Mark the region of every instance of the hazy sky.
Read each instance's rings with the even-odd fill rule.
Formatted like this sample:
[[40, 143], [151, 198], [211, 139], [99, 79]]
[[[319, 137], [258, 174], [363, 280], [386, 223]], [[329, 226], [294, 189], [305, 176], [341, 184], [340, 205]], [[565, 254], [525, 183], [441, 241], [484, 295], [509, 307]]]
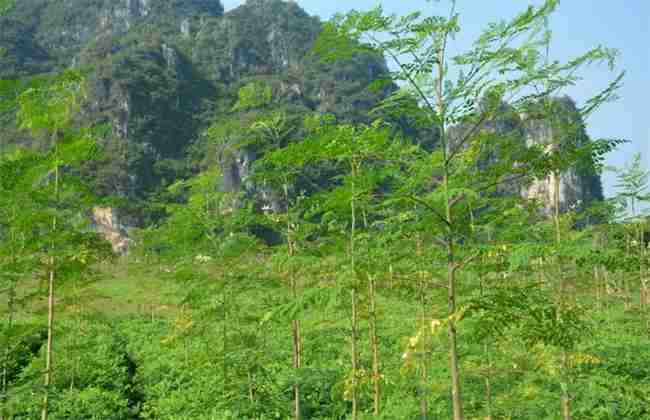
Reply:
[[[623, 68], [627, 71], [624, 86], [620, 93], [621, 99], [617, 102], [605, 105], [587, 121], [588, 131], [592, 138], [614, 137], [627, 139], [631, 142], [609, 155], [607, 161], [609, 165], [621, 166], [636, 152], [643, 153], [645, 166], [650, 169], [650, 0], [623, 0], [615, 3], [602, 0], [563, 0], [552, 19], [551, 25], [554, 35], [551, 51], [552, 59], [566, 60], [600, 44], [620, 50], [621, 55], [616, 72], [609, 72], [606, 66], [590, 68], [582, 73], [585, 79], [567, 91], [579, 104], [606, 86], [611, 79]], [[455, 49], [461, 50], [471, 43], [487, 23], [512, 17], [530, 4], [540, 4], [542, 0], [458, 0], [462, 31], [455, 41]], [[310, 14], [319, 16], [322, 20], [326, 20], [336, 13], [345, 13], [351, 9], [366, 10], [380, 4], [389, 13], [405, 14], [417, 10], [443, 15], [448, 3], [424, 0], [358, 0], [350, 1], [328, 0], [297, 0], [298, 4]], [[605, 192], [609, 197], [613, 192], [614, 179], [611, 174], [604, 173]], [[244, 2], [236, 0], [222, 0], [227, 10]]]

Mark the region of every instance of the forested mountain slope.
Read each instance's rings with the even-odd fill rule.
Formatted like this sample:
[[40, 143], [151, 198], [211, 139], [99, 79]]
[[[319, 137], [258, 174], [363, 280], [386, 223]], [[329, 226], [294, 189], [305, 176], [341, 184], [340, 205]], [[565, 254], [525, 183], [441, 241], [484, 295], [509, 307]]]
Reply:
[[[167, 1], [124, 0], [116, 1], [84, 0], [53, 2], [42, 0], [25, 0], [0, 19], [0, 46], [7, 52], [0, 63], [0, 77], [15, 77], [57, 71], [73, 66], [88, 71], [89, 91], [80, 122], [109, 123], [102, 139], [104, 158], [86, 166], [85, 172], [99, 194], [131, 215], [131, 223], [141, 224], [160, 213], [146, 203], [178, 179], [183, 179], [215, 163], [221, 165], [226, 190], [241, 189], [243, 181], [250, 175], [252, 163], [265, 148], [243, 146], [242, 138], [255, 120], [270, 116], [268, 111], [241, 107], [234, 110], [240, 89], [248, 84], [254, 90], [271, 89], [266, 109], [281, 110], [287, 117], [288, 140], [304, 137], [304, 117], [312, 114], [333, 115], [341, 121], [368, 122], [377, 117], [369, 111], [396, 88], [394, 84], [371, 90], [371, 83], [387, 77], [388, 69], [384, 58], [362, 52], [346, 60], [326, 65], [310, 52], [323, 26], [319, 19], [308, 15], [296, 3], [277, 0], [252, 0], [225, 14], [219, 0]], [[564, 207], [601, 198], [600, 179], [588, 170], [563, 174], [561, 185]], [[517, 130], [531, 141], [541, 143], [551, 136], [548, 123], [517, 118], [504, 125], [496, 121], [492, 123], [499, 130]], [[392, 119], [393, 123], [416, 142], [436, 144], [436, 132], [405, 119]], [[31, 142], [24, 133], [16, 131], [9, 119], [3, 123], [2, 148]], [[541, 181], [534, 186], [514, 185], [514, 191], [540, 198], [548, 204], [550, 187]], [[237, 151], [224, 155], [224, 142]], [[208, 127], [213, 127], [211, 139], [205, 134]]]
[[[103, 142], [108, 159], [90, 170], [101, 194], [141, 199], [165, 183], [188, 174], [193, 166], [185, 158], [188, 145], [197, 142], [206, 126], [213, 122], [240, 118], [239, 112], [231, 112], [239, 87], [255, 79], [260, 79], [273, 86], [277, 102], [292, 107], [292, 113], [331, 112], [350, 120], [366, 119], [365, 114], [383, 95], [369, 93], [366, 88], [378, 75], [387, 71], [382, 59], [367, 55], [333, 66], [322, 65], [308, 53], [321, 27], [319, 20], [309, 16], [295, 4], [281, 1], [252, 1], [224, 15], [220, 1], [91, 1], [87, 0], [56, 2], [30, 0], [19, 2], [18, 6], [1, 19], [0, 45], [8, 52], [0, 64], [0, 76], [9, 77], [61, 70], [69, 66], [89, 69], [90, 89], [83, 119], [110, 123], [111, 128]], [[14, 142], [17, 136], [2, 136], [5, 144]]]

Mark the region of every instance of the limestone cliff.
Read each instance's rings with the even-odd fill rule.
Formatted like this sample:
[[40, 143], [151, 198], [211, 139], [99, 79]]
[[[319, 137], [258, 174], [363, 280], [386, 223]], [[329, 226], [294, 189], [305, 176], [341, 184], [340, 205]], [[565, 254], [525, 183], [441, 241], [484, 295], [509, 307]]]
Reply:
[[[538, 146], [548, 152], [557, 145], [569, 140], [578, 145], [585, 145], [590, 141], [574, 101], [567, 97], [553, 99], [552, 103], [557, 106], [558, 117], [566, 123], [564, 128], [571, 127], [570, 132], [571, 139], [560, 137], [560, 127], [555, 127], [547, 115], [537, 115], [521, 112], [507, 104], [501, 104], [496, 117], [483, 123], [478, 132], [496, 134], [499, 138], [499, 148], [506, 148], [505, 152], [515, 165], [526, 158], [527, 147]], [[554, 174], [542, 179], [530, 179], [523, 178], [505, 182], [497, 187], [497, 193], [501, 195], [520, 195], [525, 198], [538, 201], [542, 204], [544, 213], [552, 213], [556, 186], [559, 185], [560, 212], [565, 212], [571, 209], [579, 210], [591, 202], [603, 199], [602, 187], [600, 177], [589, 162], [582, 162], [559, 174], [559, 184], [556, 180]], [[459, 142], [472, 130], [473, 126], [458, 125], [449, 129], [450, 142]], [[499, 150], [494, 150], [479, 161], [479, 169], [486, 169], [500, 162]], [[516, 157], [521, 152], [521, 158]]]
[[[321, 22], [308, 14], [294, 3], [280, 0], [252, 0], [225, 14], [219, 0], [21, 0], [13, 11], [0, 19], [0, 47], [7, 49], [7, 55], [0, 63], [0, 78], [54, 71], [73, 66], [89, 70], [90, 96], [83, 117], [95, 123], [108, 123], [110, 130], [102, 140], [106, 159], [92, 164], [86, 172], [101, 195], [112, 195], [131, 200], [142, 200], [192, 170], [193, 164], [186, 159], [188, 146], [199, 141], [203, 130], [213, 121], [238, 119], [231, 111], [238, 89], [247, 81], [257, 78], [273, 85], [280, 102], [301, 110], [334, 113], [346, 120], [366, 120], [367, 112], [386, 92], [370, 93], [367, 88], [376, 76], [387, 71], [384, 59], [375, 56], [360, 55], [351, 60], [333, 65], [323, 65], [308, 54], [321, 29]], [[246, 171], [246, 158], [227, 162], [233, 175], [233, 185]], [[249, 152], [243, 151], [239, 154], [249, 156]]]
[[10, 53], [0, 64], [0, 74], [14, 73], [31, 74], [37, 71], [56, 70], [74, 63], [79, 52], [89, 44], [102, 38], [120, 36], [126, 34], [132, 29], [145, 24], [156, 26], [170, 32], [180, 32], [192, 22], [208, 17], [221, 16], [223, 8], [219, 0], [67, 0], [60, 1], [40, 0], [20, 0], [9, 14], [1, 19], [0, 42]]
[[[600, 176], [596, 173], [591, 165], [579, 164], [560, 174], [558, 181], [553, 174], [544, 179], [536, 179], [533, 183], [522, 188], [522, 195], [527, 198], [534, 198], [544, 204], [547, 213], [552, 212], [556, 187], [559, 186], [559, 196], [560, 211], [564, 212], [573, 209], [580, 209], [591, 202], [603, 199], [603, 194]], [[527, 145], [540, 145], [545, 146], [547, 150], [553, 147], [550, 141], [563, 142], [562, 138], [558, 139], [558, 129], [553, 127], [552, 123], [547, 120], [532, 118], [528, 116], [523, 116], [522, 121], [523, 131]], [[568, 97], [564, 97], [554, 100], [562, 111], [562, 118], [569, 119], [572, 127], [571, 134], [577, 144], [585, 144], [590, 141], [585, 129], [584, 124], [578, 112], [574, 101]]]
[[[141, 216], [148, 212], [149, 197], [163, 194], [166, 186], [215, 162], [222, 166], [224, 191], [246, 190], [252, 163], [260, 154], [258, 149], [248, 146], [237, 148], [236, 138], [214, 148], [203, 134], [208, 126], [216, 123], [241, 128], [242, 124], [260, 115], [233, 111], [239, 89], [252, 81], [260, 81], [272, 87], [274, 96], [273, 108], [283, 110], [294, 123], [308, 113], [332, 113], [341, 121], [369, 121], [368, 111], [390, 92], [392, 85], [377, 93], [368, 89], [370, 84], [388, 71], [385, 59], [371, 54], [362, 54], [335, 64], [323, 64], [309, 53], [323, 26], [318, 18], [310, 16], [295, 3], [278, 0], [251, 0], [225, 14], [220, 0], [21, 0], [9, 14], [0, 18], [0, 46], [8, 52], [0, 62], [0, 77], [38, 74], [75, 66], [88, 70], [90, 87], [88, 101], [83, 110], [83, 119], [93, 123], [107, 123], [109, 129], [101, 140], [104, 147], [104, 159], [87, 165], [85, 173], [99, 195], [119, 197], [127, 208]], [[600, 182], [595, 174], [577, 168], [562, 175], [560, 196], [563, 208], [602, 197]], [[499, 132], [516, 130], [529, 142], [539, 144], [552, 137], [552, 129], [546, 122], [513, 115], [505, 119], [486, 123], [485, 128]], [[503, 187], [505, 192], [516, 192], [550, 203], [553, 182], [539, 180], [529, 186], [510, 184]], [[267, 194], [262, 188], [249, 188], [252, 194]], [[217, 150], [226, 146], [233, 149], [228, 155]], [[14, 141], [24, 141], [24, 137], [16, 137]]]

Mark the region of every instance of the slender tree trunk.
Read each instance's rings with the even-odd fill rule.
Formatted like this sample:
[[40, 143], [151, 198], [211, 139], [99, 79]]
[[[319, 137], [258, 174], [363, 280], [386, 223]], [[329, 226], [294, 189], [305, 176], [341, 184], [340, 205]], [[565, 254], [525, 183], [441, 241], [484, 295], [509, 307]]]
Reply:
[[54, 281], [55, 277], [54, 266], [54, 257], [52, 257], [50, 263], [52, 266], [49, 276], [48, 309], [48, 324], [47, 333], [46, 356], [45, 376], [44, 385], [44, 394], [41, 417], [42, 420], [47, 420], [49, 415], [49, 396], [52, 379], [52, 357], [54, 314]]
[[70, 385], [70, 390], [74, 389], [76, 377], [79, 375], [81, 364], [81, 353], [78, 348], [83, 339], [83, 323], [82, 302], [80, 296], [80, 291], [76, 277], [72, 282], [74, 307], [73, 305], [76, 321], [76, 331], [71, 336], [71, 341], [72, 343], [71, 348], [77, 350], [77, 355], [75, 356], [75, 360], [72, 371]]
[[[48, 288], [48, 322], [46, 352], [46, 360], [44, 384], [44, 395], [41, 416], [41, 420], [47, 420], [49, 416], [49, 395], [51, 391], [52, 375], [52, 367], [54, 324], [54, 304], [55, 270], [55, 258], [53, 254], [50, 258], [50, 266]], [[54, 147], [56, 163], [55, 166], [55, 203], [58, 207], [60, 197], [59, 188], [60, 179], [58, 159], [58, 146], [56, 142], [57, 133], [55, 131], [54, 138], [55, 140]], [[57, 225], [57, 216], [55, 212], [52, 221], [52, 232], [53, 238], [56, 237]], [[54, 239], [53, 239], [51, 252], [54, 253]]]
[[227, 356], [228, 348], [227, 344], [228, 340], [228, 312], [227, 303], [228, 299], [226, 286], [224, 287], [223, 294], [223, 302], [222, 306], [223, 310], [222, 348], [222, 372], [224, 383], [222, 390], [222, 399], [226, 402], [229, 385], [228, 354]]
[[[420, 400], [420, 415], [422, 420], [428, 420], [428, 411], [429, 413], [428, 405], [428, 401], [426, 393], [426, 388], [422, 387], [421, 391]], [[424, 384], [428, 383], [428, 376], [427, 369], [423, 367], [421, 374], [421, 379]]]
[[[286, 229], [289, 264], [289, 270], [290, 284], [293, 300], [297, 301], [297, 282], [293, 268], [293, 263], [291, 260], [295, 253], [291, 222], [289, 215], [289, 211], [287, 208], [287, 218]], [[300, 321], [296, 316], [292, 321], [292, 331], [293, 339], [292, 343], [293, 361], [294, 372], [297, 374], [301, 366], [301, 342]], [[301, 417], [301, 405], [300, 401], [301, 397], [300, 388], [300, 384], [296, 383], [293, 385], [294, 397], [294, 419], [299, 420]], [[286, 180], [283, 186], [285, 198], [288, 207], [289, 199], [288, 184]]]
[[351, 391], [352, 401], [352, 416], [353, 420], [358, 420], [358, 397], [357, 393], [358, 383], [358, 358], [357, 339], [358, 341], [357, 333], [358, 327], [357, 322], [358, 318], [357, 297], [357, 291], [353, 288], [351, 292], [352, 319], [351, 330], [352, 376], [352, 387]]
[[[484, 379], [485, 394], [487, 413], [486, 420], [493, 420], [492, 411], [492, 387], [491, 383], [492, 373], [492, 362], [491, 358], [490, 345], [486, 342], [483, 347], [484, 356], [487, 363], [487, 367]], [[479, 273], [480, 294], [483, 298], [485, 291], [485, 286], [484, 277]]]
[[[6, 402], [8, 398], [8, 369], [10, 354], [11, 354], [12, 332], [15, 308], [16, 293], [17, 281], [17, 277], [12, 277], [10, 281], [10, 286], [8, 292], [8, 312], [6, 345], [3, 357], [2, 368], [2, 394], [0, 397], [0, 403], [2, 403], [2, 407], [0, 410], [0, 420], [5, 420]], [[15, 229], [12, 227], [10, 235], [11, 253], [11, 258], [13, 263], [16, 263], [16, 254], [17, 252], [15, 248], [17, 239]], [[14, 204], [12, 207], [12, 222], [15, 221], [16, 213], [16, 208]]]
[[[571, 399], [569, 387], [569, 380], [568, 363], [569, 353], [567, 349], [563, 347], [562, 352], [562, 375], [566, 381], [566, 385], [561, 392], [561, 400], [563, 420], [571, 420]], [[558, 172], [554, 172], [554, 216], [556, 239], [556, 245], [559, 249], [562, 240], [560, 220], [560, 188], [561, 174]], [[560, 305], [564, 305], [566, 289], [565, 282], [564, 273], [561, 260], [558, 261], [560, 284], [560, 291], [559, 295]]]
[[487, 363], [488, 368], [484, 379], [485, 387], [485, 392], [487, 412], [486, 420], [493, 420], [492, 409], [492, 390], [491, 381], [492, 367], [491, 354], [489, 344], [485, 343], [484, 346], [484, 353]]
[[[610, 279], [609, 272], [606, 267], [603, 267], [602, 278], [603, 276], [604, 299], [604, 300], [603, 304], [606, 309], [610, 307], [610, 301], [609, 297], [611, 293], [609, 283]], [[610, 312], [606, 310], [607, 317], [609, 323], [610, 316]]]
[[4, 420], [5, 416], [6, 402], [8, 398], [8, 369], [10, 353], [12, 329], [13, 327], [13, 320], [15, 308], [15, 280], [12, 279], [12, 285], [10, 286], [8, 300], [8, 310], [9, 310], [7, 326], [7, 342], [3, 357], [2, 376], [2, 394], [1, 399], [2, 407], [2, 411], [0, 411], [0, 420]]
[[453, 420], [464, 420], [461, 391], [460, 373], [456, 326], [453, 318], [456, 312], [456, 274], [454, 240], [454, 234], [451, 226], [452, 222], [451, 206], [448, 188], [448, 176], [445, 172], [444, 179], [444, 186], [446, 194], [446, 216], [449, 224], [448, 228], [447, 249], [447, 277], [448, 299], [448, 310], [449, 320], [448, 324], [449, 358], [452, 386]]
[[[427, 393], [429, 381], [428, 374], [430, 366], [429, 365], [429, 359], [430, 358], [428, 333], [423, 335], [422, 352], [421, 356], [422, 358], [421, 368], [420, 403], [421, 420], [427, 420], [429, 411], [428, 404], [428, 393]], [[423, 306], [422, 320], [421, 324], [424, 331], [428, 330], [427, 329], [426, 317]]]
[[[456, 311], [456, 275], [455, 234], [453, 226], [452, 207], [450, 192], [450, 153], [448, 141], [446, 137], [447, 107], [444, 89], [446, 74], [446, 45], [449, 32], [444, 32], [442, 39], [442, 46], [438, 49], [436, 94], [437, 112], [440, 123], [440, 139], [443, 155], [443, 184], [446, 231], [447, 273], [448, 303], [448, 312], [449, 318], [448, 327], [449, 363], [451, 378], [451, 388], [453, 411], [453, 420], [464, 420], [458, 350], [456, 325], [453, 316]], [[454, 17], [456, 3], [452, 2], [449, 19]]]
[[[295, 319], [293, 322], [293, 366], [295, 371], [298, 372], [301, 367], [301, 347], [300, 324], [299, 320]], [[300, 390], [300, 386], [296, 383], [294, 386], [294, 418], [297, 420], [301, 418]]]
[[[571, 398], [568, 389], [563, 391], [562, 396], [562, 408], [563, 420], [572, 420], [571, 407]], [[565, 379], [566, 377], [566, 373], [568, 370], [568, 351], [563, 348], [562, 355], [562, 369], [565, 373]], [[568, 387], [568, 379], [567, 381], [567, 389]]]
[[447, 222], [447, 263], [448, 317], [449, 364], [451, 376], [453, 413], [453, 420], [464, 420], [462, 400], [458, 348], [457, 339], [457, 332], [454, 317], [456, 310], [456, 273], [455, 250], [455, 241], [453, 227], [451, 200], [449, 189], [449, 168], [445, 164], [444, 171], [443, 185], [445, 196], [445, 214]]
[[358, 307], [356, 265], [355, 253], [356, 219], [356, 194], [354, 177], [356, 176], [356, 163], [352, 161], [351, 174], [353, 178], [351, 189], [351, 199], [350, 203], [351, 217], [350, 246], [350, 256], [352, 281], [351, 302], [351, 307], [352, 311], [351, 318], [351, 337], [352, 387], [351, 391], [352, 401], [352, 420], [358, 420], [358, 348], [357, 344], [358, 336]]
[[381, 399], [380, 386], [380, 359], [378, 343], [377, 324], [376, 299], [375, 292], [375, 280], [373, 276], [369, 276], [370, 320], [370, 330], [373, 359], [373, 398], [374, 416], [380, 416], [380, 403]]
[[[630, 310], [632, 306], [631, 297], [631, 293], [629, 285], [629, 280], [624, 273], [622, 281], [623, 283], [624, 302], [624, 306], [626, 310]], [[629, 257], [631, 253], [631, 239], [628, 234], [627, 239], [626, 252]]]
[[641, 312], [645, 314], [646, 304], [646, 293], [644, 277], [644, 264], [645, 248], [643, 240], [643, 231], [640, 224], [637, 229], [637, 241], [639, 249], [639, 282], [640, 302]]
[[[420, 392], [420, 414], [421, 420], [427, 420], [429, 411], [428, 406], [428, 399], [427, 390], [428, 386], [429, 356], [429, 345], [428, 334], [423, 336], [421, 357]], [[427, 313], [425, 293], [426, 293], [425, 274], [419, 263], [422, 259], [423, 255], [422, 248], [422, 241], [419, 232], [416, 237], [416, 248], [418, 275], [418, 279], [420, 290], [420, 317], [419, 330], [423, 331], [427, 331]]]
[[[457, 333], [454, 319], [450, 319], [448, 330], [448, 335], [450, 350], [449, 360], [451, 373], [452, 385], [452, 398], [454, 413], [454, 420], [464, 420], [462, 403], [460, 377], [459, 360], [457, 345]], [[456, 296], [454, 267], [450, 264], [448, 268], [448, 312], [450, 316], [456, 313], [456, 304], [455, 300]], [[450, 256], [454, 257], [452, 250]]]
[[648, 275], [645, 265], [648, 258], [648, 248], [645, 243], [644, 239], [644, 230], [643, 226], [639, 226], [639, 231], [638, 240], [640, 248], [640, 256], [639, 271], [641, 294], [641, 302], [642, 312], [646, 318], [647, 333], [650, 335], [650, 314], [648, 310], [648, 305], [650, 305], [650, 291], [648, 285], [649, 282]]
[[190, 370], [191, 369], [190, 362], [190, 350], [189, 346], [190, 342], [189, 338], [186, 335], [183, 339], [184, 347], [184, 360], [186, 368], [186, 369]]
[[247, 375], [248, 373], [249, 395], [249, 400], [252, 405], [255, 401], [254, 396], [254, 383], [252, 375], [250, 370], [248, 370]]

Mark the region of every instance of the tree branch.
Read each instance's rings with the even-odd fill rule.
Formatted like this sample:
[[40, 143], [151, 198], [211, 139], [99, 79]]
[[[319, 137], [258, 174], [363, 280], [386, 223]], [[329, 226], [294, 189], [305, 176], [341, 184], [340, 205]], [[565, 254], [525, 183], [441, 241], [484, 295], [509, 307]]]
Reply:
[[409, 199], [418, 204], [422, 205], [430, 211], [449, 227], [451, 227], [451, 225], [448, 220], [439, 213], [435, 208], [425, 201], [417, 197], [412, 195], [409, 195], [405, 197], [405, 198]]

